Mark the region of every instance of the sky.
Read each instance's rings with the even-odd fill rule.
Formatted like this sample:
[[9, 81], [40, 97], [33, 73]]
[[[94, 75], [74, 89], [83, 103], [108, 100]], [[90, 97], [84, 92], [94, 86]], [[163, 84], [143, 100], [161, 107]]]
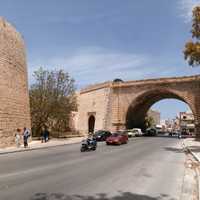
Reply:
[[[191, 68], [185, 60], [182, 52], [185, 44], [191, 37], [191, 11], [194, 6], [200, 4], [200, 0], [155, 0], [151, 1], [147, 0], [79, 0], [33, 0], [0, 0], [1, 4], [0, 9], [0, 15], [4, 17], [15, 26], [18, 31], [23, 35], [26, 44], [29, 82], [29, 86], [34, 80], [32, 73], [40, 67], [47, 69], [63, 69], [68, 72], [75, 80], [77, 89], [83, 88], [88, 85], [115, 79], [120, 78], [124, 80], [134, 80], [152, 78], [182, 76], [200, 74], [200, 67]], [[180, 103], [167, 100], [163, 105], [162, 101], [154, 105], [154, 109], [161, 110], [163, 114], [162, 117], [167, 118], [174, 116], [178, 109], [182, 111], [188, 109], [184, 103]], [[168, 113], [168, 109], [173, 107], [173, 112]]]

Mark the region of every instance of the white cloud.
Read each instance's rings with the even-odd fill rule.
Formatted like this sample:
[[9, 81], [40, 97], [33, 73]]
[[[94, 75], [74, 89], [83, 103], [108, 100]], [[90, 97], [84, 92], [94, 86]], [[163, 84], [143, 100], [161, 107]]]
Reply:
[[36, 60], [33, 58], [29, 62], [29, 82], [32, 83], [33, 81], [32, 73], [36, 70], [41, 66], [46, 69], [63, 69], [69, 73], [75, 80], [78, 88], [86, 87], [86, 85], [98, 83], [106, 81], [110, 81], [116, 78], [120, 78], [124, 80], [131, 80], [151, 78], [178, 76], [192, 75], [200, 73], [200, 68], [195, 68], [183, 67], [184, 63], [177, 66], [177, 64], [175, 65], [171, 62], [157, 60], [157, 57], [153, 57], [148, 55], [143, 55], [135, 53], [122, 52], [114, 50], [109, 50], [104, 48], [94, 47], [89, 47], [85, 48], [82, 48], [75, 51], [62, 56], [56, 57], [43, 58]]
[[200, 0], [179, 0], [179, 5], [181, 12], [181, 17], [183, 17], [185, 22], [187, 23], [191, 21], [192, 17], [192, 11], [194, 7], [198, 5], [200, 6]]
[[146, 69], [142, 68], [147, 62], [150, 59], [145, 55], [139, 55], [132, 53], [125, 53], [114, 51], [108, 50], [103, 48], [93, 47], [87, 47], [89, 48], [84, 48], [74, 52], [69, 55], [67, 55], [58, 58], [42, 59], [34, 61], [34, 62], [30, 61], [29, 68], [29, 82], [33, 82], [32, 73], [41, 66], [46, 67], [46, 66], [50, 69], [60, 68], [64, 69], [70, 73], [70, 75], [74, 77], [79, 87], [89, 84], [111, 80], [115, 78], [130, 79], [135, 79], [142, 78], [144, 73], [148, 73]]

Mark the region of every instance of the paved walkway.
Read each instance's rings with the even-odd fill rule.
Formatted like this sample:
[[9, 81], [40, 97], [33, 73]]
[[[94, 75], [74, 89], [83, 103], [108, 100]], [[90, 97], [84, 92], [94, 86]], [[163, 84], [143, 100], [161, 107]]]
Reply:
[[195, 138], [188, 138], [183, 140], [183, 144], [192, 154], [195, 158], [196, 160], [200, 162], [200, 141], [196, 141]]
[[[187, 184], [183, 184], [186, 185], [192, 185], [191, 177], [192, 177], [191, 175], [192, 171], [195, 172], [195, 177], [197, 184], [197, 195], [199, 200], [200, 200], [200, 141], [196, 141], [195, 138], [188, 138], [183, 140], [183, 147], [185, 147], [193, 156], [196, 161], [192, 161], [192, 159], [188, 159], [191, 161], [185, 164], [187, 173], [185, 177]], [[187, 187], [187, 191], [191, 191], [188, 194], [191, 193], [192, 190], [192, 186], [188, 189]], [[186, 196], [185, 200], [186, 198], [187, 200], [187, 195]], [[193, 191], [192, 193], [194, 193], [194, 189]]]
[[83, 137], [74, 137], [76, 138], [60, 139], [52, 139], [45, 143], [40, 143], [42, 142], [38, 140], [34, 140], [30, 142], [28, 148], [24, 148], [22, 144], [18, 149], [16, 146], [15, 146], [4, 148], [0, 148], [0, 154], [4, 154], [17, 152], [28, 151], [44, 148], [47, 148], [57, 146], [69, 144], [78, 143], [82, 141]]

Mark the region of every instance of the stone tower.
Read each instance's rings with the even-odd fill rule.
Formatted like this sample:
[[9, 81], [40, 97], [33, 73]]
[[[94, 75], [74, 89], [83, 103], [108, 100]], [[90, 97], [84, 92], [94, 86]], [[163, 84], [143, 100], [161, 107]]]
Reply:
[[30, 128], [30, 120], [29, 97], [28, 92], [27, 73], [26, 58], [25, 51], [24, 42], [21, 35], [17, 32], [13, 26], [4, 19], [0, 17], [0, 147], [11, 145], [14, 141], [14, 135], [17, 128], [23, 129], [24, 126]]

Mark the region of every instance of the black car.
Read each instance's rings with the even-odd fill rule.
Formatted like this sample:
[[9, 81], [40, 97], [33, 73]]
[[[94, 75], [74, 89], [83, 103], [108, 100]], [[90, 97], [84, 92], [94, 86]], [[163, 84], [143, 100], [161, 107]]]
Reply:
[[154, 128], [149, 128], [147, 129], [146, 130], [146, 131], [144, 135], [145, 136], [156, 136], [157, 134], [157, 130]]
[[95, 141], [105, 141], [108, 137], [112, 135], [110, 131], [102, 130], [98, 130], [100, 131], [96, 131], [94, 134], [94, 138], [97, 140]]

